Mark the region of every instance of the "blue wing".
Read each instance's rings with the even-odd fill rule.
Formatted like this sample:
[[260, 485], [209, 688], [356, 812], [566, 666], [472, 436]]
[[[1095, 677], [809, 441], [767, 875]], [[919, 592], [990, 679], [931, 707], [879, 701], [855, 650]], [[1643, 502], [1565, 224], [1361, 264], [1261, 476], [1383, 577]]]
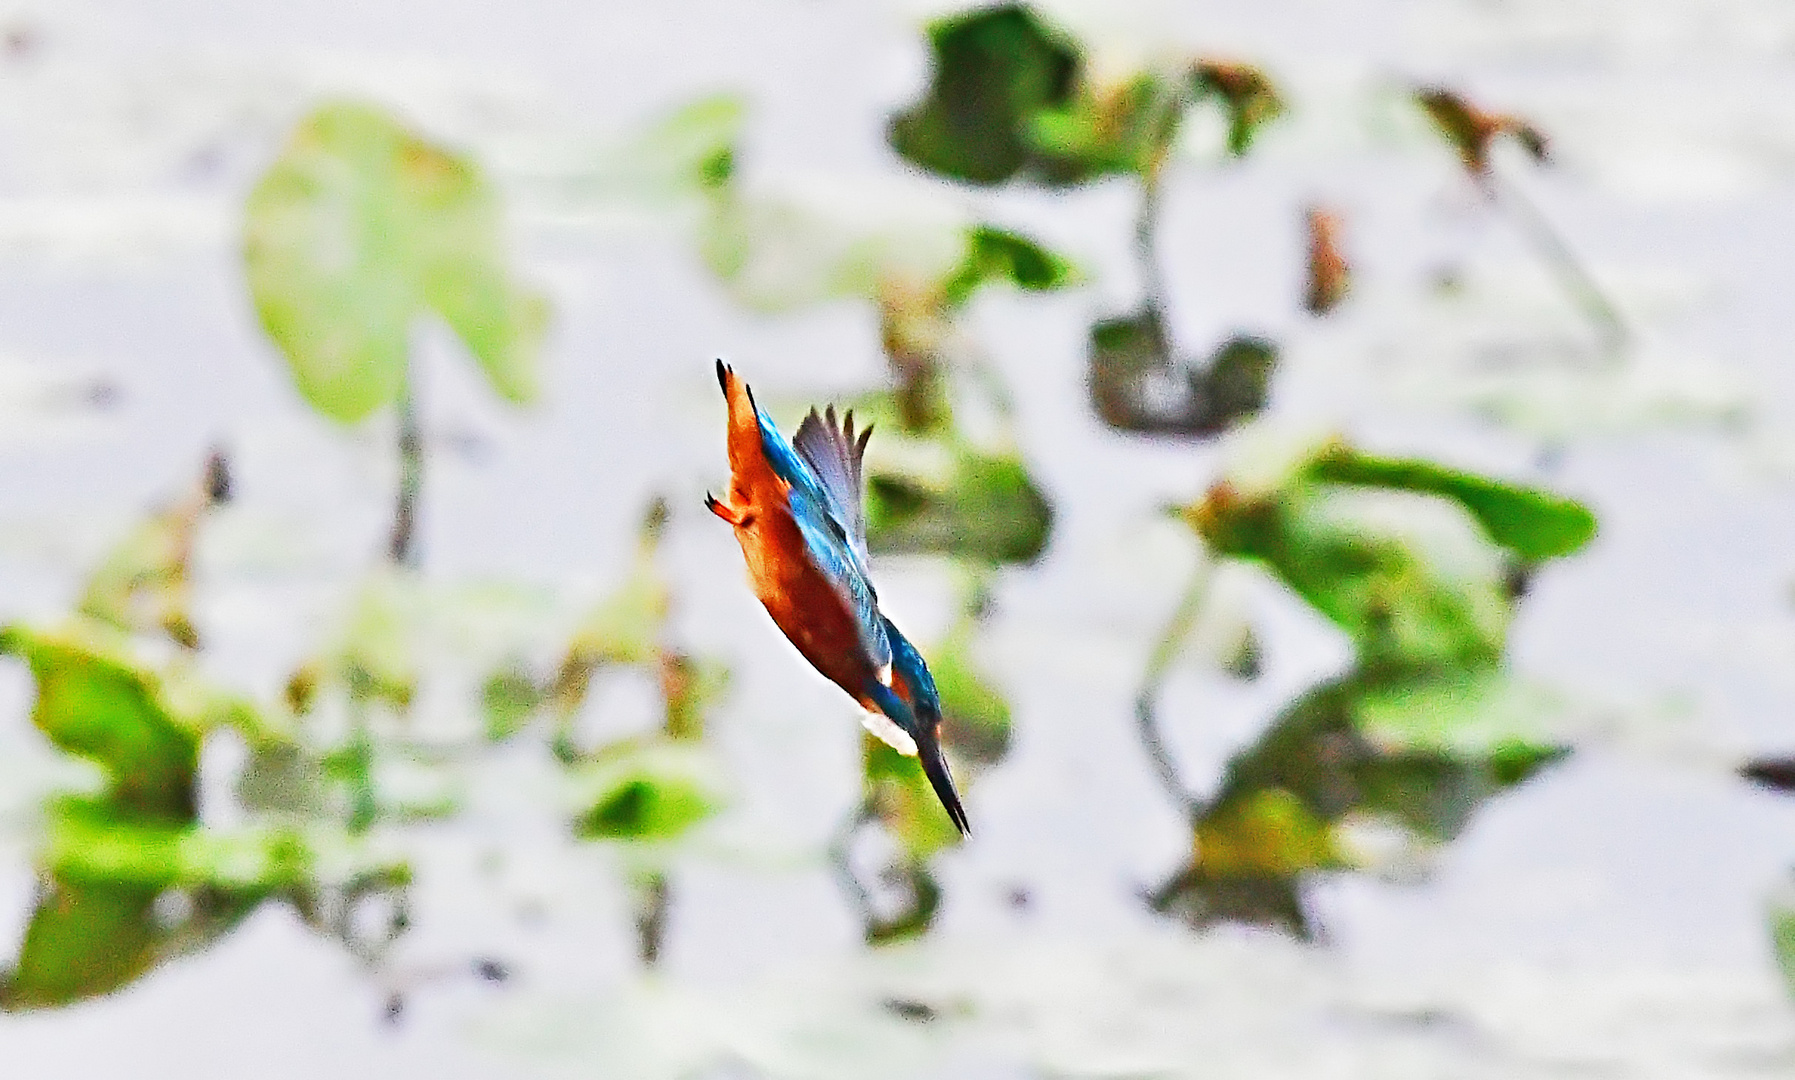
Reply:
[[839, 424], [834, 409], [831, 405], [821, 417], [814, 408], [800, 425], [792, 440], [792, 448], [810, 467], [821, 483], [831, 514], [838, 522], [863, 566], [868, 563], [862, 469], [865, 447], [871, 433], [870, 426], [856, 437], [851, 410]]
[[854, 526], [814, 469], [788, 444], [771, 420], [755, 405], [764, 454], [776, 474], [790, 486], [791, 509], [813, 563], [835, 584], [855, 615], [861, 644], [874, 668], [884, 668], [892, 662], [891, 646], [885, 631], [864, 555], [864, 542], [852, 539]]

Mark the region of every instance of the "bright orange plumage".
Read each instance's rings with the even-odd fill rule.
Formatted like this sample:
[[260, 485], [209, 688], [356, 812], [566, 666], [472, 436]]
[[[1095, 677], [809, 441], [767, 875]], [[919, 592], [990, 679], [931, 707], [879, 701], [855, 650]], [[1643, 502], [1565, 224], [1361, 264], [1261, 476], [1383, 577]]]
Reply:
[[866, 567], [865, 521], [861, 490], [861, 459], [870, 430], [855, 436], [851, 413], [838, 425], [833, 408], [821, 417], [813, 410], [789, 445], [758, 409], [747, 386], [720, 360], [716, 371], [728, 405], [728, 451], [732, 477], [727, 501], [707, 496], [707, 507], [732, 526], [743, 551], [754, 591], [778, 627], [818, 671], [847, 692], [872, 715], [891, 721], [874, 730], [907, 753], [916, 753], [929, 780], [957, 827], [966, 832], [968, 824], [939, 743], [940, 712], [937, 692], [921, 656], [881, 612]]

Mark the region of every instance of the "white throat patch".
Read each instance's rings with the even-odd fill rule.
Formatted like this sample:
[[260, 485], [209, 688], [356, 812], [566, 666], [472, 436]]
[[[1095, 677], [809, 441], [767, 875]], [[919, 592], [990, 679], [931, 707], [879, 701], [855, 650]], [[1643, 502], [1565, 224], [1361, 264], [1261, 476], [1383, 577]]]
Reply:
[[886, 716], [871, 710], [862, 709], [862, 723], [866, 730], [901, 754], [908, 756], [917, 756], [917, 747], [912, 737], [897, 724]]

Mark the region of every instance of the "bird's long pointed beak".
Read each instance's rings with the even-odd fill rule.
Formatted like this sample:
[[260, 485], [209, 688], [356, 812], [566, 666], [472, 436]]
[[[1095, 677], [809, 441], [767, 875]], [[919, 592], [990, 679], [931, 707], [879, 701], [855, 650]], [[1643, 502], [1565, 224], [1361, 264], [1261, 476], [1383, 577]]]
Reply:
[[969, 820], [957, 791], [936, 731], [926, 730], [914, 735], [919, 761], [928, 780], [961, 835], [970, 836]]

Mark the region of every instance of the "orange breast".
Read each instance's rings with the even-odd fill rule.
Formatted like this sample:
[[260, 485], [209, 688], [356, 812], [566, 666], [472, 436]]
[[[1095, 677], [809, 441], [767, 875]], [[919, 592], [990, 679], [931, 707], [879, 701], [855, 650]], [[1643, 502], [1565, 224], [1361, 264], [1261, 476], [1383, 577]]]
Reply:
[[789, 486], [775, 474], [761, 451], [758, 428], [735, 423], [733, 414], [728, 448], [732, 473], [730, 501], [743, 515], [743, 524], [735, 528], [755, 593], [783, 633], [818, 671], [858, 699], [872, 673], [870, 665], [862, 655], [857, 625], [847, 601], [807, 557], [804, 539], [789, 508]]

